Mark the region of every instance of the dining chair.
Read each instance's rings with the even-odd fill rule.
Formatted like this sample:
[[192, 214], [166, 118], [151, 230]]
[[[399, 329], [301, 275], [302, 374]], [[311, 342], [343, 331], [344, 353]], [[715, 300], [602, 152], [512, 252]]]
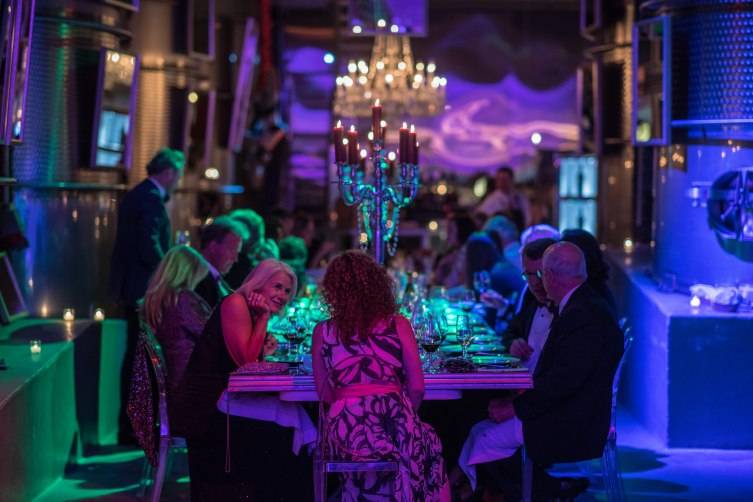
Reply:
[[[633, 341], [632, 330], [627, 318], [621, 318], [618, 323], [623, 335], [623, 352], [613, 378], [610, 426], [606, 443], [600, 460], [601, 466], [601, 473], [608, 502], [621, 502], [625, 500], [624, 488], [618, 459], [616, 422], [618, 394], [622, 368]], [[532, 492], [533, 462], [525, 453], [525, 447], [522, 448], [523, 473], [522, 487], [523, 502], [531, 502]], [[582, 469], [586, 463], [579, 463]], [[587, 474], [589, 469], [585, 469]]]
[[335, 473], [342, 474], [388, 472], [394, 474], [391, 490], [391, 495], [395, 494], [396, 479], [399, 473], [399, 464], [395, 461], [386, 461], [377, 459], [365, 461], [347, 461], [334, 459], [329, 449], [326, 434], [327, 427], [325, 406], [320, 402], [318, 426], [318, 442], [314, 457], [314, 491], [315, 502], [327, 502], [327, 475]]
[[153, 476], [153, 467], [149, 459], [145, 457], [140, 485], [141, 489], [141, 497], [145, 496], [148, 484], [153, 483], [150, 500], [156, 502], [160, 500], [164, 482], [170, 470], [172, 453], [177, 449], [185, 450], [186, 442], [184, 438], [171, 435], [167, 403], [166, 365], [161, 346], [143, 318], [140, 322], [141, 330], [140, 334], [141, 340], [144, 345], [152, 374], [158, 400], [156, 418], [158, 422], [154, 427], [159, 429], [159, 445], [156, 475]]
[[618, 459], [617, 444], [617, 433], [616, 424], [618, 393], [622, 368], [633, 342], [632, 329], [628, 323], [626, 318], [620, 319], [620, 326], [623, 333], [624, 345], [623, 354], [618, 364], [613, 381], [612, 392], [612, 402], [610, 426], [606, 444], [601, 459], [602, 478], [607, 496], [608, 502], [621, 502], [625, 500], [624, 488]]

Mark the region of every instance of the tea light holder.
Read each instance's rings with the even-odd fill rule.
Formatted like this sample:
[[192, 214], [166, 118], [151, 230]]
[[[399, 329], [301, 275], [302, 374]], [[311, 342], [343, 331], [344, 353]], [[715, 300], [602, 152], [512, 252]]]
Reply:
[[63, 311], [63, 320], [69, 322], [71, 322], [75, 320], [75, 310], [71, 308], [65, 308]]
[[690, 303], [690, 307], [694, 309], [698, 309], [701, 305], [701, 299], [699, 296], [695, 295], [691, 297]]
[[623, 243], [623, 248], [625, 253], [629, 254], [633, 252], [634, 248], [634, 243], [632, 239], [628, 238], [626, 238]]
[[42, 344], [41, 340], [37, 339], [33, 339], [29, 341], [30, 345], [29, 347], [31, 355], [32, 354], [40, 354], [42, 349]]
[[103, 309], [101, 308], [96, 308], [94, 311], [93, 315], [93, 319], [98, 322], [101, 322], [105, 320], [105, 313]]

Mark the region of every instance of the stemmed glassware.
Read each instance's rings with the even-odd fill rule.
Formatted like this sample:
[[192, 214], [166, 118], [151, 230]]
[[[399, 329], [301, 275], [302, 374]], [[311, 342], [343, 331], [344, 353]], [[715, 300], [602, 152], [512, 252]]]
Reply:
[[474, 338], [470, 319], [467, 315], [463, 314], [457, 317], [456, 326], [456, 338], [462, 349], [462, 359], [468, 360], [468, 348], [472, 343]]
[[473, 290], [465, 288], [458, 292], [458, 302], [463, 312], [467, 315], [472, 311], [475, 304], [475, 294]]
[[415, 327], [416, 336], [427, 356], [424, 366], [424, 371], [431, 374], [436, 372], [434, 365], [434, 354], [439, 348], [443, 340], [442, 334], [435, 324], [431, 316], [426, 317], [422, 316]]
[[479, 296], [488, 290], [491, 284], [491, 279], [488, 271], [484, 270], [478, 272], [474, 272], [473, 278], [475, 291], [479, 294]]

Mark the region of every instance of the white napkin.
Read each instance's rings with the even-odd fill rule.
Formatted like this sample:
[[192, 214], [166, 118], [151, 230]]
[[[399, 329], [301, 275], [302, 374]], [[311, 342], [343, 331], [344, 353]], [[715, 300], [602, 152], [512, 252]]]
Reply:
[[518, 448], [523, 445], [522, 424], [517, 416], [500, 423], [487, 419], [476, 424], [471, 430], [465, 442], [458, 461], [459, 466], [469, 479], [472, 488], [475, 492], [477, 480], [475, 464], [486, 463], [512, 456]]
[[281, 426], [294, 428], [293, 445], [293, 452], [297, 455], [303, 445], [313, 444], [317, 438], [317, 430], [307, 413], [300, 404], [282, 401], [276, 396], [239, 394], [232, 397], [228, 409], [227, 392], [223, 392], [217, 403], [218, 410], [231, 415], [277, 423]]

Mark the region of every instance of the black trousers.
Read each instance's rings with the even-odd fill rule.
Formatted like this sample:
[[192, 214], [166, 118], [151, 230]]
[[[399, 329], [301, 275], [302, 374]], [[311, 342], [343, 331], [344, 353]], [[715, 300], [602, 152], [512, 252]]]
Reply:
[[297, 457], [292, 451], [293, 429], [279, 426], [275, 423], [230, 416], [230, 451], [226, 458], [227, 416], [217, 411], [211, 417], [209, 429], [205, 434], [188, 438], [188, 455], [192, 502], [218, 501], [306, 501], [313, 500], [313, 465], [311, 457], [302, 449]]
[[[479, 489], [487, 491], [493, 494], [503, 494], [506, 500], [509, 498], [514, 500], [522, 496], [522, 454], [520, 448], [511, 457], [491, 462], [476, 465]], [[535, 502], [550, 500], [559, 487], [559, 483], [547, 473], [544, 466], [534, 463], [533, 468], [532, 491], [532, 497]]]

